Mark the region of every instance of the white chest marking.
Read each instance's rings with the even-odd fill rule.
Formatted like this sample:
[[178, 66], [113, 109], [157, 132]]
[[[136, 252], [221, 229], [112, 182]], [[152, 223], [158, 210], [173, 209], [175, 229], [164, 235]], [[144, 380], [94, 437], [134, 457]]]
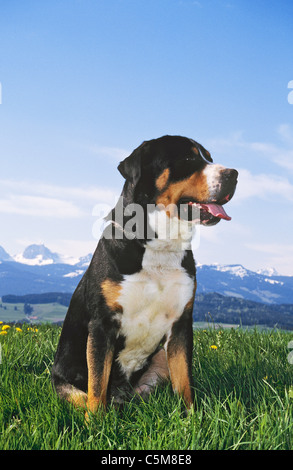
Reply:
[[194, 281], [189, 277], [181, 266], [184, 250], [169, 251], [163, 241], [152, 240], [146, 248], [142, 263], [142, 270], [136, 274], [124, 276], [121, 286], [121, 291], [118, 301], [123, 308], [123, 313], [121, 317], [121, 334], [125, 336], [125, 347], [118, 356], [118, 360], [122, 368], [128, 377], [135, 371], [142, 367], [150, 354], [155, 351], [161, 339], [171, 331], [172, 324], [180, 317], [186, 304], [191, 298], [193, 293]]

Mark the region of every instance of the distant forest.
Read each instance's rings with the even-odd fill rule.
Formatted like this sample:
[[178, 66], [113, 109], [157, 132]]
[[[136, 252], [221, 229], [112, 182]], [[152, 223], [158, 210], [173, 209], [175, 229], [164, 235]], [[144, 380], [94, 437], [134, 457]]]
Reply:
[[264, 325], [270, 327], [275, 327], [292, 330], [293, 328], [293, 304], [265, 304], [247, 300], [242, 298], [225, 296], [215, 293], [209, 293], [207, 294], [198, 294], [195, 299], [193, 315], [194, 321], [207, 321], [211, 323], [224, 323], [248, 325]]
[[[262, 325], [270, 327], [275, 327], [289, 330], [293, 330], [293, 304], [265, 304], [234, 297], [225, 296], [215, 293], [209, 293], [207, 294], [198, 294], [195, 300], [193, 314], [193, 318], [195, 322], [224, 323], [246, 325]], [[52, 292], [54, 293], [32, 294], [20, 296], [14, 295], [4, 295], [1, 302], [15, 304], [19, 303], [30, 304], [35, 304], [58, 303], [64, 306], [69, 306], [70, 300], [73, 294], [69, 293]]]
[[9, 303], [14, 304], [18, 303], [33, 304], [39, 304], [58, 303], [65, 306], [69, 306], [70, 301], [73, 293], [68, 293], [50, 292], [52, 293], [33, 294], [29, 294], [21, 296], [15, 295], [2, 295], [2, 303]]

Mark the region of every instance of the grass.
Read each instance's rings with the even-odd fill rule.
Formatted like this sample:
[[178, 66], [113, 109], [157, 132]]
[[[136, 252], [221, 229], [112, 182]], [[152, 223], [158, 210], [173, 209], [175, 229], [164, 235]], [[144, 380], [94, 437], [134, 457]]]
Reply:
[[84, 413], [59, 400], [51, 388], [50, 371], [61, 328], [50, 325], [40, 325], [29, 330], [27, 325], [23, 325], [21, 332], [14, 326], [6, 330], [7, 334], [0, 335], [2, 362], [0, 366], [0, 449], [64, 449], [133, 450], [252, 449], [293, 449], [293, 366], [288, 361], [288, 344], [292, 337], [290, 332], [234, 329], [211, 329], [194, 331], [194, 360], [193, 369], [197, 409], [186, 417], [183, 411], [183, 405], [179, 397], [173, 394], [170, 386], [157, 389], [148, 402], [134, 400], [125, 405], [124, 410], [117, 410], [110, 405], [107, 414], [91, 416], [89, 423], [85, 424]]

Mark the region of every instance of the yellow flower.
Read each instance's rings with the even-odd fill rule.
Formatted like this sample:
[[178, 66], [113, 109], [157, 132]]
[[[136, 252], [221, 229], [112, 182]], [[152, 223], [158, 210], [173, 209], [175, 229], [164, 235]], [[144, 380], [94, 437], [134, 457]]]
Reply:
[[0, 321], [0, 324], [4, 323], [2, 322], [4, 321]]
[[1, 331], [0, 334], [1, 335], [6, 335], [7, 333], [7, 331], [3, 330], [5, 331]]
[[4, 331], [10, 328], [10, 325], [3, 325], [2, 327], [2, 331], [3, 329]]
[[22, 329], [18, 327], [14, 328], [17, 330], [15, 331], [22, 332]]
[[217, 346], [215, 345], [211, 345], [210, 348], [214, 350], [218, 349], [217, 348]]

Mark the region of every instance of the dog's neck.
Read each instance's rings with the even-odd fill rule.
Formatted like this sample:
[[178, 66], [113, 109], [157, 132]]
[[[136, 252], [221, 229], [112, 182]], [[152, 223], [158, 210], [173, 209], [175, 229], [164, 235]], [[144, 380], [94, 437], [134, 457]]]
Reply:
[[[195, 228], [194, 224], [186, 220], [182, 220], [178, 217], [168, 215], [165, 209], [159, 208], [154, 204], [146, 205], [138, 204], [133, 202], [133, 185], [126, 183], [119, 199], [115, 207], [113, 208], [105, 219], [113, 224], [113, 227], [123, 233], [123, 238], [130, 240], [135, 240], [144, 246], [157, 251], [183, 252], [191, 248], [191, 243]], [[136, 210], [139, 214], [138, 218]], [[133, 230], [134, 226], [135, 232]]]

